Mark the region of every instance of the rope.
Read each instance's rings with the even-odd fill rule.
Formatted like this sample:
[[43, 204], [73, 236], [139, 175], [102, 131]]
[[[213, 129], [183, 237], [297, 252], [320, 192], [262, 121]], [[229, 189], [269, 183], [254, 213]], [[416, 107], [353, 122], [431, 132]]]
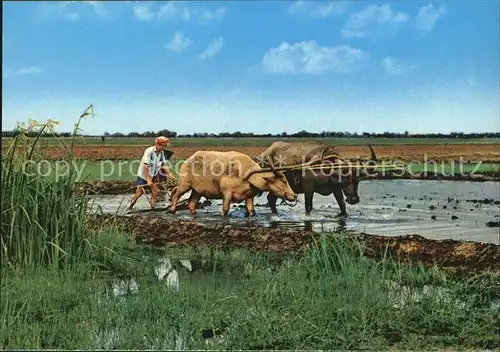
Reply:
[[284, 199], [282, 199], [282, 201], [280, 205], [284, 204], [290, 207], [295, 207], [297, 205], [298, 201], [297, 197], [293, 203], [291, 203], [289, 202]]
[[[293, 170], [300, 169], [304, 167], [305, 166], [309, 166], [318, 160], [314, 160], [300, 164], [290, 165], [289, 167], [285, 166], [286, 169]], [[331, 154], [321, 158], [320, 160], [323, 160], [328, 159], [334, 157], [342, 161], [345, 161], [337, 154]], [[319, 165], [323, 165], [325, 163], [323, 163]], [[282, 167], [277, 167], [280, 168]]]
[[[354, 165], [350, 162], [343, 159], [337, 158], [342, 161], [339, 163], [323, 163], [312, 165], [315, 161], [287, 166], [282, 167], [279, 169], [284, 169], [284, 171], [288, 171], [303, 170], [305, 166], [309, 166], [308, 170], [316, 170], [328, 168], [338, 169], [349, 168], [357, 169], [364, 168], [368, 168], [373, 169], [381, 167], [377, 165]], [[403, 167], [396, 165], [385, 165], [384, 168], [393, 168], [397, 169]], [[335, 157], [337, 155], [334, 154], [324, 157], [323, 160], [331, 157]]]

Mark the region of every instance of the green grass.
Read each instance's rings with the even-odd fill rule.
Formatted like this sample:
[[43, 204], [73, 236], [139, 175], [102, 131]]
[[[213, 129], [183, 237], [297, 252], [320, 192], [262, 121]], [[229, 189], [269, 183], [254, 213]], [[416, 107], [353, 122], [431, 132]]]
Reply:
[[[437, 138], [335, 138], [300, 138], [296, 137], [292, 138], [274, 137], [256, 137], [252, 138], [248, 137], [236, 138], [232, 137], [228, 138], [207, 138], [203, 137], [189, 138], [172, 138], [172, 146], [181, 147], [197, 147], [220, 146], [269, 146], [275, 141], [297, 141], [318, 140], [337, 145], [394, 145], [455, 144], [500, 144], [500, 138], [457, 139]], [[77, 145], [102, 146], [136, 146], [152, 145], [154, 142], [154, 138], [130, 138], [108, 137], [103, 143], [100, 137], [78, 137], [76, 141]], [[58, 139], [54, 138], [48, 138], [44, 141], [49, 145], [58, 145]], [[71, 138], [58, 138], [68, 143]], [[3, 143], [8, 143], [11, 139], [6, 137]]]
[[[24, 162], [36, 160], [36, 143], [29, 148], [34, 152], [26, 155], [16, 153], [17, 143], [21, 142], [21, 136], [2, 162], [2, 172], [1, 179], [2, 183], [1, 198], [2, 211], [1, 228], [1, 264], [16, 267], [30, 268], [45, 265], [59, 268], [64, 265], [77, 263], [88, 255], [89, 249], [84, 222], [87, 206], [86, 201], [75, 192], [74, 184], [78, 176], [71, 167], [66, 176], [57, 180], [39, 176], [36, 163], [28, 164]], [[23, 170], [22, 165], [26, 165]]]
[[[183, 347], [189, 349], [313, 349], [398, 349], [459, 348], [500, 348], [500, 339], [495, 322], [500, 312], [491, 307], [500, 294], [498, 277], [486, 276], [470, 281], [450, 281], [436, 270], [404, 267], [387, 259], [379, 264], [366, 259], [357, 244], [345, 237], [326, 235], [308, 250], [303, 257], [284, 257], [277, 259], [267, 255], [243, 250], [211, 250], [204, 248], [172, 248], [155, 251], [142, 250], [124, 235], [102, 232], [100, 238], [109, 238], [109, 251], [116, 252], [100, 259], [101, 272], [91, 271], [88, 267], [61, 274], [39, 269], [23, 273], [4, 271], [2, 275], [2, 345], [7, 348], [132, 349], [175, 349], [174, 335], [183, 340]], [[179, 273], [180, 292], [174, 291], [154, 276], [155, 259], [165, 256], [174, 262]], [[113, 284], [132, 280], [138, 283], [138, 292], [116, 297], [111, 294]], [[225, 328], [222, 339], [213, 339], [213, 345], [207, 347], [201, 335], [202, 329]], [[175, 259], [187, 259], [201, 267], [192, 274], [177, 263]]]
[[[117, 228], [90, 229], [85, 220], [86, 200], [72, 190], [77, 170], [60, 180], [22, 173], [18, 163], [7, 159], [2, 164], [2, 207], [0, 288], [2, 293], [0, 305], [0, 346], [12, 349], [140, 349], [147, 348], [172, 350], [182, 337], [184, 349], [371, 349], [500, 348], [500, 332], [497, 325], [500, 313], [492, 304], [500, 298], [499, 278], [487, 274], [468, 280], [451, 280], [435, 269], [402, 265], [388, 257], [377, 263], [366, 258], [361, 247], [351, 237], [338, 234], [325, 234], [301, 256], [284, 255], [278, 256], [238, 249], [173, 247], [155, 250], [137, 245], [132, 235]], [[161, 257], [170, 257], [179, 272], [181, 289], [175, 293], [154, 275], [154, 263]], [[139, 285], [138, 292], [116, 297], [111, 294], [114, 284], [133, 278]], [[212, 340], [215, 345], [207, 346], [200, 330], [226, 326], [223, 340]], [[191, 273], [183, 270], [175, 259], [188, 259], [201, 269]]]

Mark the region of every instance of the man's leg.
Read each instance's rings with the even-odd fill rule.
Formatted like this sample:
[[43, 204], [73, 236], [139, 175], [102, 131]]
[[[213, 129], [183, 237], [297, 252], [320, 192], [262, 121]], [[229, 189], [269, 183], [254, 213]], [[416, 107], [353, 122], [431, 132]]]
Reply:
[[[135, 206], [135, 204], [140, 196], [142, 196], [143, 192], [144, 192], [143, 187], [138, 187], [137, 186], [136, 191], [128, 207], [129, 211], [130, 210]], [[143, 179], [139, 177], [137, 177], [136, 182], [136, 186], [147, 184], [146, 180]]]

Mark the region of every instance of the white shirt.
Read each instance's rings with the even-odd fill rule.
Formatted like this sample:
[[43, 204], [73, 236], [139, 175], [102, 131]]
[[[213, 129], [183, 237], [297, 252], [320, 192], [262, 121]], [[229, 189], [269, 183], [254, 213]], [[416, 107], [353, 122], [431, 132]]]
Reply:
[[159, 171], [161, 167], [165, 164], [167, 160], [165, 158], [163, 152], [156, 153], [156, 146], [151, 146], [146, 149], [141, 160], [140, 164], [138, 169], [137, 176], [145, 180], [147, 179], [144, 173], [145, 168], [144, 167], [146, 163], [149, 168], [149, 174], [152, 179]]

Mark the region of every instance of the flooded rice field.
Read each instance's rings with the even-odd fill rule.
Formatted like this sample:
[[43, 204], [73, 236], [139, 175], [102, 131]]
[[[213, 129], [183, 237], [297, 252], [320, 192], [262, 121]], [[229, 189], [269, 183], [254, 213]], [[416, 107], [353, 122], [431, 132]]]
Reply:
[[[412, 234], [417, 234], [430, 239], [451, 239], [463, 241], [473, 241], [500, 244], [499, 212], [500, 208], [500, 182], [435, 181], [407, 180], [375, 180], [361, 182], [359, 186], [361, 203], [347, 208], [349, 215], [346, 219], [336, 219], [335, 216], [339, 210], [333, 196], [314, 195], [313, 211], [308, 217], [304, 213], [304, 198], [302, 194], [294, 207], [278, 203], [278, 215], [272, 215], [267, 205], [266, 195], [255, 198], [256, 216], [252, 218], [245, 217], [244, 203], [233, 204], [228, 219], [221, 218], [221, 200], [214, 200], [201, 207], [194, 218], [187, 210], [180, 210], [173, 214], [167, 212], [165, 208], [170, 202], [165, 199], [158, 202], [158, 211], [147, 211], [150, 205], [145, 197], [141, 197], [132, 212], [125, 214], [125, 209], [132, 195], [128, 193], [119, 195], [100, 195], [92, 196], [92, 210], [107, 214], [119, 214], [131, 217], [140, 215], [165, 220], [183, 220], [205, 225], [219, 225], [223, 224], [240, 227], [301, 228], [306, 230], [318, 232], [344, 229], [356, 232], [386, 236], [398, 236]], [[188, 192], [182, 199], [190, 197]]]

